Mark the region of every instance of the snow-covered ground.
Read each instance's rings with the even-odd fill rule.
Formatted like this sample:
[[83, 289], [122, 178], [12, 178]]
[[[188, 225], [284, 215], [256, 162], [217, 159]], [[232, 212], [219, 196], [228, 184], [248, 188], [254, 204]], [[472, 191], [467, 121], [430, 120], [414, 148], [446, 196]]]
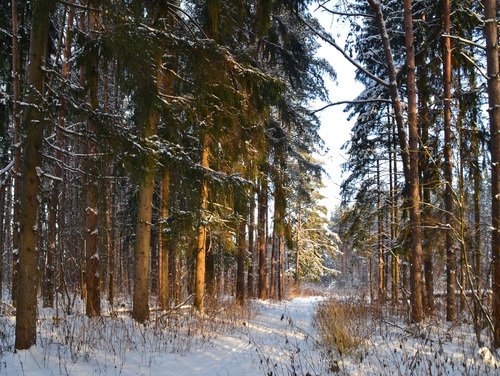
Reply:
[[366, 322], [358, 322], [358, 326], [366, 326], [368, 332], [361, 347], [346, 356], [333, 349], [324, 349], [319, 345], [316, 325], [313, 324], [317, 305], [326, 299], [321, 297], [300, 297], [279, 303], [253, 301], [244, 310], [231, 303], [218, 304], [205, 315], [193, 315], [189, 307], [166, 314], [155, 310], [148, 325], [137, 325], [130, 317], [125, 306], [101, 318], [90, 320], [82, 313], [67, 315], [55, 321], [55, 310], [41, 310], [37, 346], [27, 351], [13, 352], [14, 332], [14, 317], [0, 314], [0, 375], [26, 375], [30, 376], [63, 375], [289, 375], [500, 375], [499, 354], [491, 354], [486, 347], [480, 349], [470, 326], [427, 322], [418, 327], [408, 327], [400, 320], [387, 316], [369, 317]]
[[126, 315], [89, 320], [82, 314], [68, 316], [55, 326], [51, 310], [41, 312], [41, 322], [37, 346], [25, 351], [12, 352], [14, 321], [13, 317], [1, 317], [0, 330], [2, 334], [0, 353], [0, 375], [124, 375], [263, 375], [316, 374], [325, 374], [320, 370], [319, 353], [315, 351], [314, 332], [311, 319], [316, 304], [321, 298], [295, 298], [282, 303], [264, 302], [253, 302], [249, 313], [232, 306], [229, 313], [225, 308], [194, 320], [188, 313], [154, 317], [148, 325], [137, 325]]

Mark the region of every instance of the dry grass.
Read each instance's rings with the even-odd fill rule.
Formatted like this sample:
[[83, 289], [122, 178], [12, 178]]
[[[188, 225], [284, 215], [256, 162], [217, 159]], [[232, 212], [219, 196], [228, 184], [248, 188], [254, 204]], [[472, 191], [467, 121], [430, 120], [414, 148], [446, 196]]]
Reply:
[[378, 321], [373, 319], [380, 317], [380, 309], [367, 304], [363, 299], [338, 300], [331, 298], [326, 300], [318, 306], [315, 318], [315, 323], [318, 329], [320, 341], [325, 348], [336, 350], [341, 358], [351, 354], [365, 344], [366, 340], [374, 330], [373, 324]]

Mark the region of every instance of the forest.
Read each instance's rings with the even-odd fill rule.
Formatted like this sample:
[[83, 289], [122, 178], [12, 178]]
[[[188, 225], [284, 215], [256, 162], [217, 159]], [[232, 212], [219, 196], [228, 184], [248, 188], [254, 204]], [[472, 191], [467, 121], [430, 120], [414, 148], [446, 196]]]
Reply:
[[[0, 360], [7, 375], [30, 372], [25, 354], [17, 369], [9, 355], [38, 350], [37, 372], [56, 358], [59, 374], [81, 374], [67, 366], [94, 358], [100, 374], [122, 374], [128, 346], [178, 354], [217, 345], [223, 332], [230, 348], [233, 334], [244, 329], [261, 363], [258, 373], [249, 364], [247, 374], [370, 374], [351, 362], [373, 334], [366, 321], [385, 333], [397, 330], [414, 338], [415, 347], [398, 357], [398, 372], [426, 370], [429, 374], [493, 373], [500, 365], [500, 85], [498, 41], [499, 12], [497, 0], [329, 0], [141, 0], [1, 0], [0, 5]], [[344, 144], [340, 207], [325, 207], [323, 198], [325, 141], [321, 139], [319, 114], [331, 106], [343, 106], [352, 125], [350, 140]], [[454, 356], [423, 369], [425, 346], [443, 342], [430, 334], [429, 325], [446, 330], [446, 342], [458, 326], [481, 357], [456, 369]], [[364, 88], [358, 97], [331, 102], [328, 82], [336, 78], [336, 61], [318, 56], [321, 45], [331, 47], [352, 64]], [[96, 354], [113, 353], [114, 371]], [[210, 373], [184, 369], [185, 374], [231, 374], [226, 368]], [[285, 333], [271, 340], [266, 331]], [[375, 363], [388, 354], [369, 357]], [[329, 18], [330, 27], [317, 20]], [[284, 353], [271, 352], [283, 345]]]

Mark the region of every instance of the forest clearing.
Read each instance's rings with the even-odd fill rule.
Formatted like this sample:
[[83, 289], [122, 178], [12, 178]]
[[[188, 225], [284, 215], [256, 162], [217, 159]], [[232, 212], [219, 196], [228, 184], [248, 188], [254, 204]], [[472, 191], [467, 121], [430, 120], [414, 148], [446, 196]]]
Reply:
[[[265, 374], [269, 375], [376, 374], [496, 374], [500, 357], [500, 125], [499, 9], [497, 0], [159, 0], [3, 0], [0, 9], [0, 374]], [[354, 98], [332, 99], [337, 76], [343, 73], [337, 57], [348, 63], [361, 90]], [[330, 151], [325, 137], [337, 138], [342, 119], [321, 116], [341, 105], [351, 132], [340, 150]], [[339, 205], [328, 205], [323, 194], [327, 180], [339, 190]], [[326, 165], [333, 162], [332, 153], [341, 155], [336, 177], [327, 179]]]

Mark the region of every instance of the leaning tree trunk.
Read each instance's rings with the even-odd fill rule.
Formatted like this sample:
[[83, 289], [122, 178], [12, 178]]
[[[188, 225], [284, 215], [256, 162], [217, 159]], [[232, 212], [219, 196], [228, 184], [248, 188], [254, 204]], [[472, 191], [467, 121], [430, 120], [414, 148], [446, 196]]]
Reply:
[[492, 213], [492, 238], [491, 242], [493, 279], [492, 283], [493, 297], [493, 322], [494, 326], [493, 343], [493, 348], [500, 348], [500, 133], [500, 85], [498, 35], [497, 24], [497, 9], [496, 0], [484, 0], [485, 23], [484, 32], [486, 43], [487, 66], [488, 80], [488, 90], [490, 131], [491, 175]]
[[21, 201], [21, 221], [20, 225], [21, 245], [19, 258], [18, 293], [16, 316], [15, 343], [15, 349], [27, 349], [36, 344], [37, 300], [38, 285], [39, 281], [37, 260], [38, 256], [37, 249], [38, 238], [37, 221], [39, 206], [40, 171], [42, 166], [42, 154], [43, 132], [45, 124], [45, 118], [43, 114], [44, 73], [43, 69], [48, 39], [49, 23], [49, 16], [55, 1], [47, 1], [39, 0], [32, 3], [32, 27], [30, 39], [28, 82], [32, 89], [28, 96], [28, 103], [33, 104], [27, 108], [24, 123], [26, 136], [24, 150]]

